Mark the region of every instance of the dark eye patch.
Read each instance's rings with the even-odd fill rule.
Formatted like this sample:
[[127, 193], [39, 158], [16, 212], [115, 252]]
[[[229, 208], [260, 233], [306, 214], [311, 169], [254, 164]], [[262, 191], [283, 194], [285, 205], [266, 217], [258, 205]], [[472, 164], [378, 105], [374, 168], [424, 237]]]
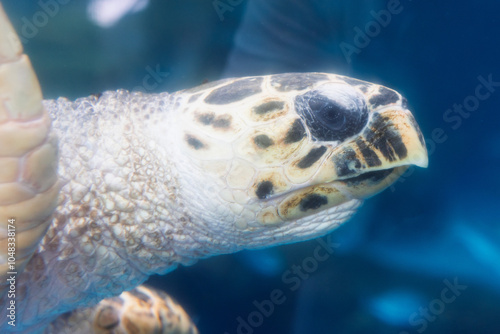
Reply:
[[368, 108], [362, 99], [354, 101], [347, 106], [329, 98], [321, 94], [317, 91], [311, 91], [296, 98], [295, 103], [296, 110], [305, 121], [314, 139], [322, 141], [341, 141], [358, 133], [363, 129], [368, 120]]

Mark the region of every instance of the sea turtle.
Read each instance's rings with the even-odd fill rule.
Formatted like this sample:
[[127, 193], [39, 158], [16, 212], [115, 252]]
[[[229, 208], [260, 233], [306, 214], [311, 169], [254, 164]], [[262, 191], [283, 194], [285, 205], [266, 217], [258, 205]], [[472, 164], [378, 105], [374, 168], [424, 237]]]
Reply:
[[[0, 13], [0, 133], [0, 163], [1, 281], [6, 292], [15, 291], [15, 299], [5, 292], [0, 302], [1, 331], [39, 333], [61, 313], [93, 304], [139, 285], [151, 274], [169, 272], [181, 264], [188, 265], [209, 256], [306, 240], [328, 233], [350, 218], [364, 199], [378, 193], [394, 182], [410, 165], [427, 166], [427, 154], [423, 137], [405, 99], [396, 91], [379, 85], [329, 73], [293, 73], [226, 79], [174, 93], [147, 94], [117, 90], [70, 101], [64, 98], [42, 102], [38, 82], [3, 9]], [[15, 262], [11, 268], [8, 248], [14, 235], [9, 233], [9, 226], [15, 226]], [[15, 327], [8, 325], [9, 305], [15, 301]]]

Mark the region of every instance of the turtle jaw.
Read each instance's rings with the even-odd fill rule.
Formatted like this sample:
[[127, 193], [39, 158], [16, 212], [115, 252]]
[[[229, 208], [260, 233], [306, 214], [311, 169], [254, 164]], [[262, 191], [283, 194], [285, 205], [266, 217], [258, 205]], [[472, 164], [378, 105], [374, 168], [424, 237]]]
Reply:
[[363, 174], [393, 169], [398, 167], [414, 165], [425, 168], [428, 166], [428, 155], [423, 136], [411, 112], [406, 109], [392, 106], [373, 111], [369, 122], [358, 135], [333, 149], [328, 159], [322, 165], [310, 184], [318, 184], [341, 180], [355, 180]]
[[428, 156], [423, 136], [412, 114], [406, 109], [392, 107], [380, 110], [373, 114], [370, 122], [359, 137], [343, 146], [333, 153], [332, 158], [336, 167], [337, 179], [333, 182], [340, 190], [351, 198], [363, 199], [373, 196], [391, 185], [412, 165], [424, 168], [428, 167]]
[[373, 111], [369, 122], [359, 135], [343, 144], [333, 149], [331, 154], [320, 167], [318, 172], [308, 186], [294, 191], [282, 197], [277, 211], [281, 219], [288, 221], [299, 219], [342, 204], [354, 199], [361, 200], [372, 196], [392, 185], [412, 164], [424, 168], [428, 166], [428, 158], [424, 140], [419, 128], [411, 113], [404, 108], [391, 106], [381, 110]]

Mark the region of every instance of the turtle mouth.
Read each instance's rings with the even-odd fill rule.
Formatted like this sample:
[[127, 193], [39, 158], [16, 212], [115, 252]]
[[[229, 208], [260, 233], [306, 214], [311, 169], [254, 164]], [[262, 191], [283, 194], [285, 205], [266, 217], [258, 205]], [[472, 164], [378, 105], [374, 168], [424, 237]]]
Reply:
[[354, 177], [350, 177], [342, 180], [343, 182], [354, 185], [359, 184], [365, 182], [369, 182], [376, 183], [380, 182], [390, 175], [390, 174], [394, 172], [395, 168], [396, 167], [387, 169], [384, 170], [370, 171], [359, 175]]
[[333, 180], [325, 183], [305, 186], [297, 186], [285, 192], [274, 194], [262, 200], [269, 204], [283, 202], [291, 196], [295, 196], [299, 193], [307, 194], [307, 193], [322, 192], [332, 193], [324, 190], [331, 188], [339, 190], [339, 195], [343, 197], [346, 201], [352, 199], [358, 199], [370, 197], [383, 190], [389, 186], [406, 171], [409, 165], [405, 165], [381, 170], [363, 172], [355, 176], [346, 178]]
[[349, 201], [359, 201], [375, 195], [390, 186], [408, 169], [409, 165], [404, 165], [381, 170], [370, 171], [342, 179], [338, 179], [328, 182], [291, 190], [285, 193], [275, 195], [267, 199], [267, 203], [271, 204], [277, 207], [277, 213], [283, 221], [288, 221], [311, 215], [332, 207], [338, 206]]
[[356, 176], [334, 181], [332, 185], [339, 189], [346, 198], [365, 199], [373, 196], [394, 184], [397, 179], [402, 176], [405, 171], [411, 166], [409, 165], [400, 165], [402, 166], [393, 167], [386, 169], [365, 172]]

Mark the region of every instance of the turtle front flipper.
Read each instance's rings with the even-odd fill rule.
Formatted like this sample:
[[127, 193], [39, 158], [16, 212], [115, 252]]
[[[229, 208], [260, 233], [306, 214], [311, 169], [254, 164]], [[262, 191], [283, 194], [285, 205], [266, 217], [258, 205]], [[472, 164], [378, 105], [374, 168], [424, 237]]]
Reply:
[[56, 206], [59, 187], [57, 176], [57, 140], [50, 135], [50, 118], [42, 105], [42, 96], [38, 81], [27, 56], [23, 54], [22, 45], [0, 3], [0, 179], [0, 298], [9, 288], [8, 278], [16, 279], [28, 262], [51, 222], [51, 215]]
[[188, 334], [199, 334], [198, 330], [186, 311], [174, 300], [162, 291], [141, 285], [116, 297], [105, 299], [95, 306], [75, 310], [61, 316], [49, 325], [44, 334], [104, 333], [122, 333], [126, 334], [139, 333]]

